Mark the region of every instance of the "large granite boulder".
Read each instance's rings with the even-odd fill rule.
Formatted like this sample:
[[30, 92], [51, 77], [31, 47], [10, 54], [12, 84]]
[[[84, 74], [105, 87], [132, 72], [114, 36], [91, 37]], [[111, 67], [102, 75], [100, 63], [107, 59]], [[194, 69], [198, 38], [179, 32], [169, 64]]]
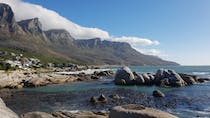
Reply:
[[145, 85], [153, 85], [154, 84], [154, 80], [155, 78], [152, 74], [148, 73], [143, 73], [142, 75], [144, 79], [145, 83]]
[[3, 118], [19, 118], [19, 116], [6, 106], [6, 105], [0, 97], [0, 117]]
[[36, 111], [38, 112], [29, 112], [25, 114], [21, 115], [21, 118], [56, 118], [54, 117], [50, 114], [44, 112], [40, 112]]
[[182, 78], [187, 84], [187, 85], [191, 85], [195, 84], [198, 78], [199, 77], [191, 75], [180, 73], [179, 74]]
[[135, 104], [127, 104], [129, 105], [117, 106], [112, 109], [111, 110], [109, 116], [109, 118], [179, 118], [175, 116], [166, 112], [165, 112], [158, 110], [150, 108], [145, 107], [141, 105]]
[[145, 83], [145, 81], [142, 75], [139, 75], [135, 72], [133, 72], [135, 80], [135, 84], [138, 85], [144, 85]]
[[115, 75], [115, 80], [114, 81], [116, 85], [125, 85], [123, 84], [128, 85], [134, 85], [135, 83], [135, 79], [133, 74], [129, 67], [123, 67], [119, 69], [118, 69]]
[[160, 86], [164, 86], [165, 88], [165, 86], [178, 87], [187, 85], [185, 81], [182, 79], [180, 75], [173, 70], [161, 69], [160, 69], [156, 72], [155, 79], [155, 84]]

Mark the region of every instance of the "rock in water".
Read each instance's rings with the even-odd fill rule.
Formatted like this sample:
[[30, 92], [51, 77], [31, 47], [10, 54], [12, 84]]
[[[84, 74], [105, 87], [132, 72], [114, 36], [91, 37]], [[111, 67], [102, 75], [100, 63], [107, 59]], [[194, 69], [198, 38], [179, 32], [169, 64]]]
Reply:
[[113, 94], [109, 96], [110, 98], [115, 99], [120, 99], [120, 96], [117, 94]]
[[179, 74], [183, 80], [188, 84], [186, 85], [191, 85], [195, 84], [198, 78], [196, 77], [198, 76], [184, 74], [183, 73], [179, 73]]
[[50, 114], [43, 112], [29, 112], [20, 116], [22, 117], [20, 118], [56, 118], [54, 117]]
[[142, 85], [146, 82], [145, 81], [142, 75], [139, 75], [135, 72], [133, 72], [133, 74], [135, 78], [135, 84], [138, 85]]
[[135, 104], [130, 104], [122, 106], [117, 106], [115, 107], [110, 111], [109, 118], [179, 118], [175, 116], [166, 112], [165, 112], [158, 110], [150, 108], [145, 107], [141, 105]]
[[160, 69], [156, 72], [155, 79], [155, 84], [161, 86], [167, 86], [176, 87], [185, 86], [186, 84], [186, 82], [182, 79], [180, 75], [173, 70], [161, 69]]
[[153, 92], [153, 96], [156, 97], [165, 97], [164, 93], [163, 93], [159, 90], [154, 90]]
[[94, 96], [93, 95], [90, 99], [90, 102], [95, 104], [96, 102], [97, 104], [97, 98]]
[[101, 94], [98, 99], [98, 101], [106, 103], [104, 102], [107, 102], [107, 98], [102, 94]]
[[[129, 67], [124, 67], [122, 68], [117, 70], [115, 77], [115, 80], [114, 81], [116, 85], [125, 85], [123, 84], [130, 85], [134, 85], [135, 83], [134, 75], [133, 74]], [[125, 84], [124, 82], [125, 80]]]
[[6, 106], [2, 99], [0, 97], [0, 117], [3, 118], [19, 118], [17, 114], [12, 111], [12, 110], [7, 107]]

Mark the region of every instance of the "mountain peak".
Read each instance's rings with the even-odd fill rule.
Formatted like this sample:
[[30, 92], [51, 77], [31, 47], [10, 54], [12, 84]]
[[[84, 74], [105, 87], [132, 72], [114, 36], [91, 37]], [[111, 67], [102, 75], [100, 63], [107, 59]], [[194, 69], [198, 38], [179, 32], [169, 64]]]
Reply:
[[0, 3], [0, 30], [5, 33], [11, 32], [15, 32], [16, 24], [16, 23], [15, 19], [14, 14], [10, 6], [6, 4]]
[[52, 30], [45, 31], [45, 34], [46, 36], [51, 42], [63, 44], [70, 44], [68, 43], [72, 44], [72, 41], [76, 40], [71, 36], [69, 32], [64, 29], [50, 29]]
[[38, 18], [33, 18], [31, 19], [23, 20], [17, 23], [22, 27], [22, 28], [25, 32], [30, 33], [34, 35], [38, 35], [43, 33], [42, 29], [42, 25]]

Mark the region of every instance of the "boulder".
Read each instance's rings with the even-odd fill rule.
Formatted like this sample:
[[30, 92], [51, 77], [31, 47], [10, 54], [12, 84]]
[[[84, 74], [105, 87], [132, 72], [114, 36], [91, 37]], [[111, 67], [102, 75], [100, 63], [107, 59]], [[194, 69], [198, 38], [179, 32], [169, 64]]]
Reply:
[[185, 86], [186, 84], [186, 82], [182, 79], [180, 75], [173, 70], [161, 69], [159, 69], [156, 73], [155, 77], [155, 81], [154, 79], [156, 85], [163, 86], [163, 87], [167, 86], [176, 87]]
[[156, 80], [158, 80], [163, 78], [167, 78], [171, 75], [170, 74], [167, 69], [161, 69], [157, 70], [157, 71], [155, 75]]
[[202, 83], [206, 81], [205, 80], [201, 78], [200, 79], [199, 77], [198, 82]]
[[0, 97], [0, 117], [3, 118], [19, 118], [19, 116], [6, 106], [6, 105]]
[[143, 79], [144, 77], [145, 85], [153, 85], [154, 84], [154, 80], [155, 78], [152, 74], [148, 73], [143, 73], [142, 75]]
[[90, 99], [90, 102], [95, 104], [96, 103], [98, 102], [96, 97], [94, 96], [93, 95]]
[[193, 77], [189, 76], [185, 76], [181, 78], [188, 84], [186, 85], [192, 85], [196, 83], [195, 79]]
[[142, 75], [139, 75], [135, 72], [133, 72], [133, 73], [135, 80], [135, 84], [138, 85], [142, 85], [146, 82], [145, 81]]
[[111, 109], [109, 116], [109, 118], [179, 118], [175, 116], [166, 112], [165, 112], [151, 108], [148, 108], [138, 104], [127, 104], [129, 105], [117, 106]]
[[168, 78], [169, 80], [169, 85], [173, 87], [179, 87], [187, 85], [186, 84], [186, 82], [177, 74], [178, 75], [174, 75]]
[[98, 97], [98, 101], [100, 102], [104, 102], [103, 103], [107, 102], [107, 98], [102, 94]]
[[159, 90], [154, 90], [153, 92], [153, 96], [156, 97], [165, 97], [164, 93], [163, 93]]
[[200, 78], [203, 79], [206, 81], [210, 81], [210, 78]]
[[109, 96], [110, 98], [115, 99], [120, 99], [120, 96], [117, 94], [113, 94]]
[[114, 73], [111, 71], [102, 71], [100, 72], [94, 72], [95, 75], [100, 76], [110, 76]]
[[38, 112], [29, 112], [25, 114], [21, 115], [21, 118], [56, 118], [54, 117], [50, 114], [44, 112], [40, 112], [36, 111]]
[[142, 76], [144, 79], [146, 85], [149, 85], [151, 81], [150, 78], [147, 73], [143, 73]]
[[[125, 67], [118, 69], [115, 75], [115, 80], [114, 81], [116, 85], [124, 85], [122, 84], [130, 85], [134, 85], [135, 83], [134, 75], [133, 74], [129, 67]], [[124, 82], [125, 80], [125, 84]]]
[[92, 74], [91, 79], [96, 80], [100, 79], [100, 77], [93, 75]]

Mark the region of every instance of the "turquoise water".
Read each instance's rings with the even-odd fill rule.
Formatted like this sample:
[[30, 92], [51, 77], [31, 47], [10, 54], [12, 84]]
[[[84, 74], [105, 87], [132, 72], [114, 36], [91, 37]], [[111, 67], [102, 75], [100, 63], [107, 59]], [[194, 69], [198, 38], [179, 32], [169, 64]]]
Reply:
[[[40, 92], [48, 94], [56, 94], [65, 93], [67, 96], [67, 92], [71, 92], [77, 98], [73, 98], [69, 101], [62, 100], [57, 107], [62, 108], [66, 110], [76, 110], [80, 109], [78, 104], [79, 104], [83, 101], [85, 97], [89, 97], [92, 95], [96, 95], [95, 93], [99, 91], [100, 93], [100, 90], [104, 92], [112, 90], [123, 91], [129, 90], [135, 93], [145, 93], [147, 96], [152, 98], [152, 91], [156, 89], [160, 90], [166, 94], [166, 98], [163, 99], [161, 104], [157, 103], [155, 99], [148, 105], [155, 108], [159, 108], [174, 114], [180, 117], [186, 118], [199, 117], [210, 117], [210, 82], [195, 84], [195, 85], [177, 88], [163, 88], [155, 86], [116, 86], [113, 82], [113, 78], [103, 78], [99, 80], [91, 82], [79, 82], [59, 85], [55, 85], [35, 88], [28, 88], [17, 90], [23, 92]], [[130, 68], [138, 73], [142, 73], [146, 72], [155, 73], [159, 68], [172, 69], [181, 73], [185, 73], [197, 75], [201, 77], [210, 77], [210, 66], [161, 66], [149, 67], [151, 66], [143, 67], [138, 67], [134, 66]], [[170, 106], [174, 102], [175, 106], [171, 108], [172, 107], [161, 107], [163, 106], [158, 107], [158, 105], [165, 105], [164, 101], [170, 103]], [[142, 103], [136, 99], [135, 102], [130, 103]], [[83, 104], [81, 109], [86, 109]], [[71, 108], [64, 105], [71, 105]], [[77, 104], [77, 101], [81, 102]], [[84, 94], [85, 96], [80, 95]], [[74, 104], [71, 102], [74, 101]], [[117, 68], [112, 68], [115, 69]]]

